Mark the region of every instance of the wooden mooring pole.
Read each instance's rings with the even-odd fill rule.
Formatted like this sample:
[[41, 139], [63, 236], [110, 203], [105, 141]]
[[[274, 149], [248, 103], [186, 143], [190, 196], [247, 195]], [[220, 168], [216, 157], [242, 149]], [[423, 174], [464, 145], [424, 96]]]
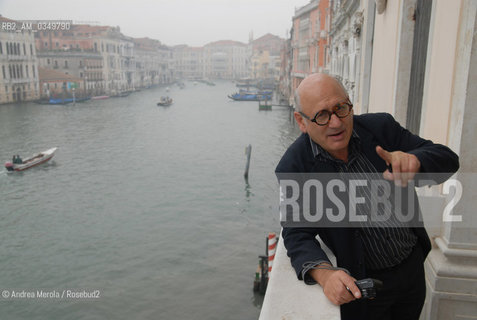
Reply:
[[248, 179], [249, 170], [251, 154], [252, 146], [249, 144], [246, 148], [245, 152], [247, 156], [247, 160], [244, 175], [245, 179]]

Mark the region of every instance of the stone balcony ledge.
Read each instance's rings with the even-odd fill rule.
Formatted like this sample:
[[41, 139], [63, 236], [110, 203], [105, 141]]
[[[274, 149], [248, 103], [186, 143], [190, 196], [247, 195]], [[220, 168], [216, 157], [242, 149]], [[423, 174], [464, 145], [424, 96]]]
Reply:
[[[306, 285], [303, 281], [299, 281], [287, 255], [281, 236], [280, 236], [267, 290], [262, 307], [259, 320], [274, 320], [278, 319], [289, 320], [302, 320], [313, 319], [340, 320], [340, 312], [339, 307], [334, 305], [327, 299], [319, 285]], [[335, 263], [335, 259], [331, 252], [325, 250], [332, 263]]]

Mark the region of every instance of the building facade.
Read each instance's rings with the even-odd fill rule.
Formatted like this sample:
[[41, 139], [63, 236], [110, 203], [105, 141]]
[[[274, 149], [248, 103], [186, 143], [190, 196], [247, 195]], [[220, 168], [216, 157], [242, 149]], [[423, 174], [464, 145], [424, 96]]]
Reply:
[[210, 43], [204, 46], [205, 76], [209, 78], [230, 79], [236, 79], [248, 77], [250, 73], [250, 58], [251, 54], [249, 46], [241, 42], [229, 40], [222, 40]]
[[249, 42], [252, 47], [252, 53], [250, 66], [251, 70], [251, 78], [256, 79], [270, 79], [277, 80], [279, 79], [281, 63], [280, 55], [280, 51], [285, 40], [269, 33], [257, 39]]
[[182, 79], [200, 79], [205, 78], [206, 71], [205, 66], [204, 47], [191, 47], [184, 45], [180, 45], [173, 48], [173, 57], [175, 70], [177, 78]]
[[172, 63], [173, 55], [173, 51], [165, 45], [163, 45], [157, 40], [146, 38], [134, 38], [134, 54], [136, 67], [135, 68], [135, 87], [144, 88], [157, 85], [169, 83], [173, 81], [174, 73]]
[[144, 87], [173, 82], [174, 74], [172, 63], [172, 51], [157, 40], [145, 38], [136, 39], [123, 35], [118, 27], [82, 25], [72, 25], [69, 30], [61, 31], [48, 31], [37, 32], [35, 36], [42, 67], [55, 70], [81, 78], [87, 94], [92, 95], [106, 94], [114, 95]]
[[338, 78], [347, 90], [349, 94], [351, 101], [356, 101], [359, 90], [362, 40], [361, 31], [364, 20], [363, 12], [360, 3], [363, 1], [357, 0], [338, 0], [333, 2], [332, 13], [332, 19], [330, 31], [330, 55], [331, 59], [330, 68], [330, 73]]
[[[97, 95], [104, 94], [105, 88], [102, 69], [103, 69], [103, 60], [101, 55], [97, 52], [85, 52], [80, 50], [70, 49], [69, 50], [56, 52], [48, 51], [38, 52], [38, 65], [43, 68], [57, 71], [81, 79], [82, 85], [83, 95]], [[41, 95], [44, 96], [46, 92], [46, 88], [42, 87], [40, 83]]]
[[328, 38], [330, 25], [329, 21], [330, 17], [329, 0], [313, 0], [308, 4], [295, 10], [295, 14], [292, 19], [291, 45], [292, 51], [291, 86], [291, 91], [295, 90], [303, 79], [309, 74], [317, 72], [327, 72], [326, 63], [328, 60]]
[[[0, 32], [0, 103], [7, 103], [25, 101], [30, 101], [39, 99], [40, 93], [38, 71], [38, 61], [37, 63], [35, 44], [32, 30], [17, 32], [1, 27]], [[13, 24], [17, 25], [17, 22], [0, 16], [0, 23]]]

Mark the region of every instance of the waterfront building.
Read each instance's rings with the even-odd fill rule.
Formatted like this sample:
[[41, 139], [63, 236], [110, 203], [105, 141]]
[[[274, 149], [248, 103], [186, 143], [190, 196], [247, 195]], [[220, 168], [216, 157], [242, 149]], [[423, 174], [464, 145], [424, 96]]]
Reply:
[[269, 33], [257, 39], [253, 40], [251, 38], [250, 44], [252, 47], [252, 54], [250, 67], [251, 69], [251, 78], [256, 79], [269, 79], [278, 80], [280, 72], [280, 50], [285, 40]]
[[308, 4], [295, 10], [295, 14], [292, 19], [291, 45], [292, 51], [291, 91], [297, 88], [301, 81], [309, 74], [319, 72], [327, 72], [326, 64], [328, 53], [328, 34], [330, 25], [329, 21], [330, 15], [329, 4], [329, 0], [311, 0]]
[[[126, 91], [131, 91], [139, 88], [173, 81], [172, 54], [171, 50], [156, 40], [144, 38], [136, 39], [123, 35], [118, 27], [82, 25], [72, 25], [70, 30], [49, 32], [38, 32], [36, 36], [36, 43], [42, 58], [42, 67], [57, 69], [65, 73], [74, 75], [83, 79], [84, 85], [89, 94], [107, 94], [114, 95]], [[55, 61], [60, 62], [56, 66]]]
[[338, 78], [342, 83], [349, 94], [351, 101], [357, 101], [360, 83], [361, 65], [361, 55], [363, 42], [362, 33], [362, 29], [364, 18], [362, 6], [368, 1], [352, 0], [337, 0], [333, 2], [332, 13], [332, 18], [330, 34], [331, 43], [330, 46], [330, 52], [331, 60], [330, 73]]
[[[34, 38], [32, 30], [24, 30], [19, 32], [2, 27], [0, 31], [0, 104], [14, 102], [38, 100], [40, 93], [38, 75], [38, 62], [37, 62]], [[0, 24], [5, 22], [5, 25], [17, 26], [18, 22], [0, 16]]]
[[[71, 25], [70, 30], [56, 31], [38, 31], [35, 35], [35, 40], [41, 67], [54, 70], [81, 78], [83, 83], [82, 88], [87, 91], [86, 94], [95, 95], [109, 93], [106, 79], [110, 78], [105, 65], [105, 60], [101, 49], [103, 48], [101, 39], [107, 32], [110, 27], [104, 26], [76, 25]], [[43, 87], [41, 91], [45, 91]]]
[[185, 45], [179, 45], [174, 47], [173, 48], [173, 56], [175, 72], [176, 77], [180, 79], [201, 79], [206, 77], [206, 73], [205, 52], [204, 47], [192, 47]]
[[210, 43], [204, 46], [205, 68], [205, 76], [209, 78], [232, 79], [237, 79], [247, 77], [249, 76], [250, 56], [251, 55], [249, 46], [241, 42], [229, 40], [222, 40]]
[[132, 81], [131, 70], [134, 66], [130, 63], [132, 59], [133, 46], [132, 41], [121, 33], [119, 27], [109, 27], [106, 31], [102, 33], [98, 39], [100, 47], [100, 52], [103, 57], [104, 65], [103, 72], [105, 80], [106, 89], [109, 94], [114, 95], [118, 94], [124, 91], [128, 91], [134, 88]]
[[47, 99], [51, 98], [58, 99], [62, 99], [71, 98], [74, 91], [77, 98], [82, 97], [84, 93], [84, 79], [75, 76], [71, 74], [67, 74], [60, 71], [46, 68], [39, 67], [39, 76], [40, 88], [42, 89], [41, 96], [42, 99]]
[[281, 102], [289, 105], [293, 105], [292, 96], [291, 79], [292, 61], [293, 51], [291, 45], [291, 37], [284, 42], [280, 51], [280, 69], [278, 86], [278, 90], [280, 97]]
[[159, 84], [168, 84], [174, 82], [176, 79], [175, 68], [173, 56], [173, 51], [171, 47], [162, 44], [157, 47], [156, 58], [160, 67], [159, 80]]
[[[97, 95], [104, 94], [105, 83], [104, 82], [102, 68], [103, 70], [103, 58], [99, 52], [89, 51], [83, 51], [80, 49], [67, 47], [62, 51], [38, 51], [38, 59], [39, 67], [56, 71], [81, 79], [82, 84], [81, 88], [86, 91], [81, 92], [82, 95]], [[40, 82], [41, 95], [45, 94], [47, 88], [43, 88]], [[77, 91], [79, 95], [81, 93]]]
[[158, 40], [147, 38], [133, 38], [134, 46], [134, 53], [136, 66], [135, 69], [135, 87], [143, 88], [157, 85], [170, 83], [173, 78], [173, 69], [171, 65], [173, 55], [171, 49], [164, 45]]

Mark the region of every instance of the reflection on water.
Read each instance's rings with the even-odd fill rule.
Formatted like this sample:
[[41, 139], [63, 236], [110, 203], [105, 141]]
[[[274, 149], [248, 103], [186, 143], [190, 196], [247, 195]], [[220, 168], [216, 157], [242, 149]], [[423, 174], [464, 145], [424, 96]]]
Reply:
[[[286, 108], [277, 108], [270, 112], [259, 112], [257, 102], [232, 102], [226, 96], [237, 89], [230, 82], [218, 82], [216, 87], [187, 85], [184, 91], [173, 85], [167, 94], [174, 99], [174, 104], [166, 109], [155, 105], [166, 90], [161, 88], [142, 91], [123, 98], [92, 101], [75, 105], [53, 106], [30, 103], [0, 106], [0, 161], [8, 161], [13, 154], [29, 155], [54, 146], [60, 147], [50, 162], [23, 172], [8, 174], [0, 169], [0, 263], [2, 288], [15, 288], [57, 290], [70, 289], [101, 290], [100, 301], [12, 301], [2, 304], [2, 318], [55, 319], [67, 314], [73, 319], [109, 318], [150, 319], [254, 319], [258, 317], [261, 299], [252, 293], [253, 278], [259, 255], [264, 254], [265, 238], [269, 231], [279, 231], [277, 184], [273, 171], [284, 150], [299, 133], [290, 123]], [[244, 159], [243, 150], [249, 144], [254, 145], [248, 181], [243, 180]]]

